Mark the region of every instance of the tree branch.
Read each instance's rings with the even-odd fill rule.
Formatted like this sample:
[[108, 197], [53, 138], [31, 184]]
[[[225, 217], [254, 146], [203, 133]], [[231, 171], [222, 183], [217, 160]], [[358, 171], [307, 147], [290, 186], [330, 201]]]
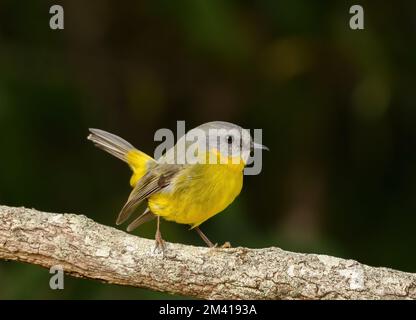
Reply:
[[66, 273], [76, 277], [100, 280], [109, 283], [139, 287], [186, 296], [211, 299], [416, 299], [416, 274], [406, 273], [385, 268], [377, 268], [364, 265], [352, 260], [346, 260], [324, 255], [292, 253], [276, 248], [252, 249], [245, 248], [215, 249], [168, 243], [165, 254], [153, 253], [154, 241], [138, 237], [107, 226], [101, 225], [82, 215], [46, 213], [30, 209], [0, 206], [0, 259], [21, 261], [49, 268], [54, 265], [61, 265]]

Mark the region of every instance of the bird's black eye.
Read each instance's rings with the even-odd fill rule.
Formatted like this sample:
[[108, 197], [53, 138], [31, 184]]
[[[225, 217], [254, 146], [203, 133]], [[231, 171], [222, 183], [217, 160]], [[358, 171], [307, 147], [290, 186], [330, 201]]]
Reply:
[[232, 136], [228, 136], [227, 135], [226, 140], [228, 144], [232, 144], [233, 142], [233, 137]]

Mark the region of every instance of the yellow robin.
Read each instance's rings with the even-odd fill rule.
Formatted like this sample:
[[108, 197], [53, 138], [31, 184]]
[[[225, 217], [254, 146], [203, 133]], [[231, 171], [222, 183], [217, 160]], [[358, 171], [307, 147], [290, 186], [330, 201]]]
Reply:
[[[240, 193], [243, 183], [243, 171], [251, 151], [255, 148], [268, 149], [262, 145], [254, 142], [248, 131], [235, 124], [218, 121], [203, 124], [189, 131], [169, 150], [157, 160], [137, 149], [127, 141], [115, 135], [99, 129], [91, 129], [88, 138], [98, 147], [127, 163], [133, 172], [130, 182], [133, 189], [127, 201], [119, 214], [116, 222], [117, 226], [125, 222], [143, 201], [147, 201], [147, 209], [127, 226], [127, 231], [131, 231], [145, 222], [157, 218], [156, 247], [160, 246], [164, 250], [164, 243], [160, 230], [160, 217], [177, 223], [191, 225], [209, 247], [215, 246], [199, 228], [200, 224], [228, 207]], [[202, 138], [195, 142], [195, 136]]]

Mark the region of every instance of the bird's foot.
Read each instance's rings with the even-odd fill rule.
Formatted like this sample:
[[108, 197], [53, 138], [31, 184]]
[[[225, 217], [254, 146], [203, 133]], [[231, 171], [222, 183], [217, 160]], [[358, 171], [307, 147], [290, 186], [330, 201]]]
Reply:
[[227, 241], [220, 247], [223, 248], [232, 248], [231, 244], [229, 244], [231, 243]]
[[162, 253], [162, 254], [164, 253], [166, 249], [166, 245], [164, 240], [163, 239], [159, 230], [156, 232], [155, 239], [155, 246], [153, 250], [154, 254], [157, 251]]
[[232, 248], [231, 243], [230, 245], [230, 241], [229, 243], [228, 241], [223, 244], [224, 245], [219, 246], [218, 243], [212, 244], [213, 245], [208, 248], [212, 249], [219, 248], [221, 249]]

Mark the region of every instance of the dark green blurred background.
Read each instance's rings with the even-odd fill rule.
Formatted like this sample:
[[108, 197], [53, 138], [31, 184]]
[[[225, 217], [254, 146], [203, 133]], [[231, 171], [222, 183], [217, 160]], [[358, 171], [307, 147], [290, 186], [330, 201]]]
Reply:
[[[219, 0], [155, 1], [32, 1], [0, 0], [0, 205], [33, 207], [42, 211], [82, 213], [103, 224], [114, 226], [115, 217], [129, 193], [129, 170], [123, 163], [95, 148], [86, 138], [89, 127], [101, 128], [120, 135], [151, 155], [157, 144], [153, 140], [154, 131], [163, 127], [175, 129], [177, 120], [186, 120], [188, 129], [211, 120], [231, 121], [247, 128], [263, 128], [263, 141], [272, 151], [263, 155], [263, 172], [258, 176], [247, 176], [241, 196], [227, 209], [203, 225], [204, 232], [215, 242], [229, 241], [235, 246], [261, 247], [278, 246], [288, 250], [321, 253], [358, 260], [367, 264], [416, 272], [415, 237], [416, 208], [416, 1], [326, 1], [294, 0], [223, 1]], [[33, 266], [0, 261], [0, 298], [169, 298], [173, 296], [138, 289], [121, 287], [65, 277], [65, 291], [50, 291], [48, 270]], [[162, 232], [167, 241], [204, 245], [197, 235], [185, 226], [162, 222]], [[365, 31], [352, 31], [349, 27], [349, 6], [362, 3], [365, 11]], [[49, 6], [60, 3], [65, 9], [65, 31], [49, 29]], [[150, 222], [135, 233], [153, 238], [156, 224]]]

